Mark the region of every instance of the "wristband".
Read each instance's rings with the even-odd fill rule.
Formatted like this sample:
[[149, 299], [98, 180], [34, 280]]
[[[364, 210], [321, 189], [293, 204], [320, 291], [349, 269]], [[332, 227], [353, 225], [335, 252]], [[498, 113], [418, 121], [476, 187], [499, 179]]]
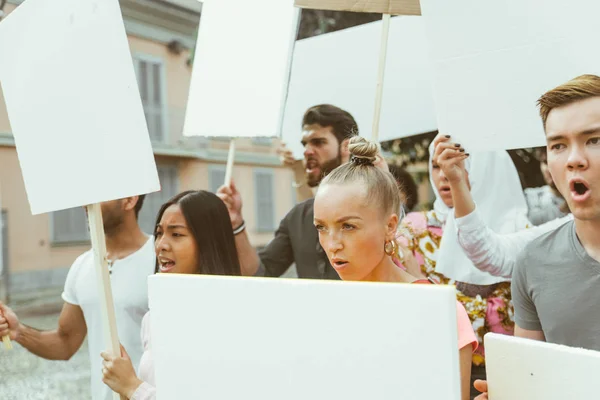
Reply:
[[246, 221], [242, 221], [241, 225], [233, 230], [233, 232], [234, 236], [239, 234], [244, 231], [246, 227], [245, 222]]

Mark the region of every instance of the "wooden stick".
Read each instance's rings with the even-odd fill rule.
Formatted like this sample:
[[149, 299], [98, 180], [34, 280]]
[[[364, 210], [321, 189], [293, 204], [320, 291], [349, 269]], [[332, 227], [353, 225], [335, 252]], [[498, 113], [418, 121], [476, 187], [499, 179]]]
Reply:
[[376, 91], [374, 114], [372, 129], [372, 141], [378, 142], [379, 136], [379, 129], [381, 113], [381, 109], [383, 90], [384, 77], [386, 64], [390, 21], [391, 14], [384, 14], [383, 17], [381, 42]]
[[7, 335], [2, 337], [2, 341], [6, 350], [10, 350], [14, 348], [13, 347], [9, 336]]
[[[102, 315], [105, 344], [107, 351], [117, 356], [121, 356], [115, 313], [106, 253], [106, 245], [101, 208], [100, 204], [94, 204], [87, 207], [92, 249], [94, 256], [97, 280], [97, 287]], [[113, 400], [126, 400], [126, 396], [120, 396], [116, 393], [113, 393]]]
[[233, 169], [235, 154], [235, 140], [233, 137], [230, 142], [230, 144], [227, 162], [225, 178], [225, 183], [224, 181], [225, 186], [230, 186], [231, 184]]

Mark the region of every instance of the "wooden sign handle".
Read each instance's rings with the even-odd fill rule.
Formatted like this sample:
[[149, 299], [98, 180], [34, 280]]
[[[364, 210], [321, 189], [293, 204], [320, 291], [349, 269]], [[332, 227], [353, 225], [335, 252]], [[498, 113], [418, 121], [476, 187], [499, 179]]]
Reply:
[[7, 335], [2, 337], [2, 341], [6, 350], [11, 350], [13, 347], [9, 336]]
[[230, 186], [231, 184], [235, 154], [235, 140], [233, 137], [230, 142], [230, 144], [227, 162], [226, 167], [225, 180], [224, 184], [226, 185], [224, 186]]
[[[97, 286], [103, 323], [103, 327], [106, 350], [112, 354], [120, 356], [120, 343], [118, 338], [118, 334], [109, 272], [106, 254], [106, 244], [103, 226], [103, 220], [100, 203], [87, 206], [87, 212], [93, 253], [97, 279]], [[126, 396], [120, 396], [116, 393], [113, 393], [113, 400], [126, 400]]]
[[388, 43], [391, 14], [383, 14], [382, 31], [380, 50], [379, 60], [377, 81], [375, 102], [374, 115], [372, 129], [372, 141], [378, 142], [379, 136], [379, 129], [381, 113], [381, 109], [383, 90], [383, 86], [386, 63]]

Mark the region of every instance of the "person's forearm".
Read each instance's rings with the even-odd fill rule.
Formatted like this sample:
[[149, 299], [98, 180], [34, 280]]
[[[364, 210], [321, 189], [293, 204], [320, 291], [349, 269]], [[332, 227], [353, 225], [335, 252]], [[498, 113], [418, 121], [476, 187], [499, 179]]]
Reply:
[[472, 197], [471, 193], [466, 181], [462, 180], [458, 182], [450, 182], [452, 196], [453, 200], [455, 218], [461, 218], [470, 214], [475, 210], [475, 204]]
[[469, 345], [459, 350], [460, 367], [461, 385], [461, 400], [470, 400], [470, 385], [471, 381], [472, 359], [472, 345]]
[[298, 203], [302, 202], [311, 198], [314, 197], [313, 191], [311, 189], [308, 185], [306, 178], [305, 171], [302, 163], [300, 162], [295, 165], [293, 169], [294, 177], [294, 184], [296, 192], [296, 198]]
[[[57, 330], [49, 331], [40, 331], [25, 325], [21, 324], [19, 334], [16, 340], [18, 343], [32, 353], [40, 357], [51, 360], [68, 360], [77, 352], [78, 348], [69, 348], [71, 347], [65, 337], [61, 336]], [[84, 340], [81, 337], [81, 342]]]
[[260, 260], [257, 253], [255, 248], [251, 244], [248, 237], [246, 229], [244, 231], [235, 236], [235, 240], [238, 257], [240, 262], [241, 272], [243, 276], [254, 276], [257, 272], [260, 264]]
[[[517, 256], [528, 242], [519, 239], [513, 235], [502, 235], [494, 232], [486, 226], [482, 225], [480, 230], [465, 232], [459, 230], [458, 235], [458, 241], [465, 254], [478, 269], [494, 276], [510, 279]], [[514, 236], [516, 240], [512, 240]]]

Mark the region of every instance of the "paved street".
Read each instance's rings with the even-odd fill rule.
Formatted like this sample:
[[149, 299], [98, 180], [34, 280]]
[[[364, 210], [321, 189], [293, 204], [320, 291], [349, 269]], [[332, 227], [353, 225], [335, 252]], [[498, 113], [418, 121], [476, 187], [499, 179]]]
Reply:
[[[73, 400], [86, 400], [91, 398], [89, 391], [89, 364], [86, 341], [76, 355], [69, 361], [49, 361], [33, 356], [17, 344], [13, 342], [13, 350], [7, 352], [0, 343], [0, 400], [60, 400], [64, 399]], [[39, 329], [49, 329], [55, 327], [57, 323], [60, 303], [60, 293], [53, 292], [36, 298], [36, 302], [25, 304], [19, 304], [15, 307], [23, 323]]]

